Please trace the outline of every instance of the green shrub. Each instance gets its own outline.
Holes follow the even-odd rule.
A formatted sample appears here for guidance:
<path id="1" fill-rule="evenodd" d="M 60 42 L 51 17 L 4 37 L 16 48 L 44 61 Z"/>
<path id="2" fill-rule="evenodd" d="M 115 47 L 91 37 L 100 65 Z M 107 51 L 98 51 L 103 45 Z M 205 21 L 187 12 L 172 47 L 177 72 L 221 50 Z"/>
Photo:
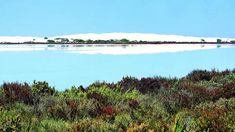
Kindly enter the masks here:
<path id="1" fill-rule="evenodd" d="M 120 128 L 125 129 L 127 129 L 130 124 L 131 122 L 132 124 L 132 119 L 130 115 L 131 114 L 127 114 L 123 113 L 121 114 L 120 114 L 116 116 L 115 117 L 114 124 Z"/>
<path id="2" fill-rule="evenodd" d="M 65 99 L 61 98 L 51 97 L 45 97 L 47 98 L 42 98 L 39 103 L 39 109 L 38 111 L 42 114 L 44 114 L 44 117 L 49 117 L 57 120 L 58 119 L 69 120 L 70 118 L 69 112 L 70 112 L 68 107 L 67 106 Z"/>
<path id="3" fill-rule="evenodd" d="M 4 95 L 4 91 L 2 87 L 0 85 L 0 107 L 4 106 L 5 104 Z"/>
<path id="4" fill-rule="evenodd" d="M 34 131 L 38 123 L 39 122 L 37 117 L 34 112 L 34 107 L 29 105 L 27 105 L 23 103 L 14 103 L 14 105 L 12 105 L 10 109 L 15 111 L 16 113 L 20 114 L 20 118 L 22 123 L 22 131 Z"/>
<path id="5" fill-rule="evenodd" d="M 32 92 L 33 94 L 42 96 L 49 95 L 53 95 L 55 92 L 55 88 L 50 86 L 49 85 L 46 81 L 34 81 L 32 85 Z"/>
<path id="6" fill-rule="evenodd" d="M 176 114 L 175 119 L 172 126 L 171 130 L 175 132 L 191 131 L 196 131 L 195 124 L 196 126 L 195 121 L 195 119 L 193 117 L 193 112 L 185 110 L 182 111 Z"/>
<path id="7" fill-rule="evenodd" d="M 70 130 L 71 128 L 71 127 L 70 123 L 62 120 L 61 120 L 45 119 L 43 121 L 42 119 L 35 129 L 35 131 L 50 132 L 65 132 Z"/>
<path id="8" fill-rule="evenodd" d="M 68 89 L 62 92 L 59 92 L 55 95 L 58 96 L 65 98 L 74 99 L 86 98 L 87 96 L 87 94 L 85 90 L 82 86 L 78 87 L 73 86 L 73 87 L 70 88 L 72 89 Z"/>
<path id="9" fill-rule="evenodd" d="M 73 124 L 72 127 L 72 131 L 83 131 L 87 132 L 94 131 L 102 132 L 111 131 L 122 131 L 121 128 L 118 127 L 112 124 L 102 120 L 98 119 L 91 119 L 87 118 L 89 119 L 84 119 L 79 121 L 79 122 Z"/>
<path id="10" fill-rule="evenodd" d="M 20 132 L 22 128 L 22 123 L 21 119 L 20 114 L 13 110 L 0 110 L 0 131 L 6 131 L 8 132 L 13 131 Z"/>
<path id="11" fill-rule="evenodd" d="M 218 88 L 220 88 L 224 85 L 222 84 L 217 82 L 211 81 L 201 81 L 199 82 L 195 85 L 201 86 L 206 88 L 204 89 L 212 90 Z"/>
<path id="12" fill-rule="evenodd" d="M 126 131 L 129 132 L 144 132 L 148 131 L 149 132 L 153 132 L 157 130 L 153 129 L 149 128 L 149 127 L 147 124 L 143 123 L 133 123 L 131 124 L 130 124 Z M 163 128 L 162 130 L 158 130 L 164 132 L 165 131 Z"/>
<path id="13" fill-rule="evenodd" d="M 228 83 L 235 82 L 235 73 L 230 73 L 230 74 L 223 76 L 218 76 L 212 79 L 212 81 L 223 85 Z"/>
<path id="14" fill-rule="evenodd" d="M 160 94 L 155 95 L 156 97 L 162 105 L 167 112 L 168 113 L 172 115 L 176 114 L 179 111 L 184 108 L 192 107 L 190 106 L 193 104 L 194 100 L 195 99 L 191 98 L 195 96 L 192 93 L 185 90 L 180 89 L 176 90 L 174 89 L 170 89 L 168 90 L 162 90 L 158 93 Z"/>
<path id="15" fill-rule="evenodd" d="M 88 89 L 88 94 L 92 93 L 96 93 L 98 97 L 98 93 L 100 97 L 101 95 L 106 101 L 106 103 L 113 104 L 115 104 L 123 100 L 129 100 L 138 99 L 142 98 L 142 96 L 140 92 L 136 90 L 129 91 L 123 92 L 122 92 L 118 90 L 112 89 L 106 87 L 102 87 L 96 88 L 97 87 L 92 87 Z"/>
<path id="16" fill-rule="evenodd" d="M 170 115 L 167 111 L 167 110 L 161 102 L 153 96 L 148 96 L 139 101 L 141 102 L 140 103 L 139 106 L 137 109 L 132 109 L 132 108 L 129 110 L 132 118 L 134 122 L 141 122 L 148 126 L 147 128 L 155 128 L 159 130 L 160 128 L 164 129 L 168 129 L 167 126 L 165 126 L 168 121 L 170 117 Z"/>
<path id="17" fill-rule="evenodd" d="M 235 126 L 235 99 L 233 98 L 232 98 L 228 100 L 226 99 L 221 99 L 214 103 L 212 102 L 206 103 L 202 103 L 191 110 L 182 111 L 177 114 L 172 128 L 173 131 L 181 130 L 182 131 L 230 131 L 234 130 Z"/>

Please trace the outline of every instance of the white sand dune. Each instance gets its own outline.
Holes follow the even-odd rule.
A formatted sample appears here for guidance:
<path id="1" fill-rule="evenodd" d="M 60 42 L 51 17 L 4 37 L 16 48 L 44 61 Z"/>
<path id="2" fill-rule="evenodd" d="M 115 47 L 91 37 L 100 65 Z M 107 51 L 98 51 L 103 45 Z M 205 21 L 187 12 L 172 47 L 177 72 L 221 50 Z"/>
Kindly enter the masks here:
<path id="1" fill-rule="evenodd" d="M 45 38 L 37 37 L 31 37 L 17 36 L 0 36 L 0 42 L 8 43 L 6 42 L 16 43 L 31 42 L 45 42 L 48 40 L 43 39 Z"/>
<path id="2" fill-rule="evenodd" d="M 63 38 L 67 38 L 71 40 L 74 39 L 78 39 L 89 40 L 87 39 L 96 40 L 108 40 L 112 39 L 117 40 L 125 38 L 131 40 L 135 40 L 140 41 L 138 40 L 147 41 L 173 41 L 180 42 L 184 41 L 191 42 L 200 42 L 202 38 L 203 39 L 208 42 L 216 42 L 216 41 L 218 38 L 216 37 L 195 37 L 189 36 L 171 35 L 167 35 L 153 34 L 135 33 L 111 33 L 95 34 L 92 33 L 88 34 L 84 34 L 70 35 L 60 36 L 48 37 L 48 39 Z M 0 36 L 0 42 L 16 42 L 14 43 L 21 42 L 46 42 L 47 40 L 42 37 L 34 37 L 12 36 Z M 234 38 L 219 38 L 225 41 L 235 40 Z"/>

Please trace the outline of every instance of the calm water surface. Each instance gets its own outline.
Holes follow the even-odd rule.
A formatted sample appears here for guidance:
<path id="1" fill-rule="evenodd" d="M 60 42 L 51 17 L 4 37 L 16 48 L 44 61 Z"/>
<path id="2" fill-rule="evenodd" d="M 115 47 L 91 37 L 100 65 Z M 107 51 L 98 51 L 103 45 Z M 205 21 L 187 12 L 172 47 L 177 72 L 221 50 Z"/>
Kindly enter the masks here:
<path id="1" fill-rule="evenodd" d="M 98 80 L 102 81 L 115 82 L 119 80 L 124 76 L 132 76 L 140 78 L 143 77 L 161 76 L 182 77 L 194 69 L 209 69 L 215 68 L 221 70 L 235 68 L 235 46 L 231 46 L 230 48 L 219 48 L 211 49 L 169 53 L 162 53 L 118 55 L 104 54 L 91 54 L 71 53 L 66 50 L 67 45 L 63 45 L 59 48 L 52 45 L 46 46 L 37 45 L 36 47 L 32 46 L 30 47 L 38 50 L 28 50 L 28 46 L 23 47 L 27 50 L 21 51 L 14 50 L 10 51 L 5 51 L 8 47 L 0 46 L 0 83 L 16 81 L 21 82 L 28 82 L 30 83 L 34 80 L 46 80 L 53 86 L 54 86 L 59 90 L 63 90 L 73 85 L 82 85 L 86 86 Z M 90 50 L 94 50 L 94 47 L 90 46 Z M 77 46 L 76 50 L 79 50 L 79 46 Z M 51 46 L 53 50 L 48 50 Z M 118 48 L 114 46 L 113 48 Z"/>

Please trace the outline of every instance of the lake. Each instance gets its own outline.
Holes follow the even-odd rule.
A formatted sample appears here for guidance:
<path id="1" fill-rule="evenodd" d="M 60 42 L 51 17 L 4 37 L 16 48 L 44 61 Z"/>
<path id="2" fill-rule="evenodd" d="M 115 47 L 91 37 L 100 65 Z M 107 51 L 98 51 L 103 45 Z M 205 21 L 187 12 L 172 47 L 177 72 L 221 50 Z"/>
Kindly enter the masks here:
<path id="1" fill-rule="evenodd" d="M 235 68 L 235 46 L 231 45 L 185 45 L 113 45 L 54 45 L 0 45 L 0 82 L 27 82 L 31 83 L 35 80 L 42 81 L 46 80 L 50 85 L 54 86 L 59 90 L 63 90 L 74 85 L 78 86 L 81 85 L 86 86 L 98 80 L 100 81 L 115 82 L 120 80 L 125 76 L 133 76 L 138 78 L 145 77 L 161 76 L 168 77 L 181 77 L 188 74 L 191 71 L 195 69 L 206 69 L 210 70 L 214 68 L 220 70 L 231 69 Z"/>

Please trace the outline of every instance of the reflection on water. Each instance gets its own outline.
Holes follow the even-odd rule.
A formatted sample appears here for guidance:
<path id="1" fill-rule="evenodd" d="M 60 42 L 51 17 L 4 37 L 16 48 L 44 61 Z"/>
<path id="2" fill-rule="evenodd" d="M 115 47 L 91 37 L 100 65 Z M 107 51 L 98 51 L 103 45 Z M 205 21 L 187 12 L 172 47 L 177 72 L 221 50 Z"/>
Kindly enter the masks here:
<path id="1" fill-rule="evenodd" d="M 31 48 L 32 50 L 36 49 L 47 50 L 55 50 L 53 49 L 62 50 L 79 50 L 80 47 L 94 47 L 92 48 L 101 47 L 121 47 L 125 48 L 126 47 L 131 47 L 136 46 L 138 45 L 121 44 L 1 44 L 0 47 L 0 49 L 6 49 L 4 50 L 10 49 L 14 49 L 19 48 L 23 49 L 27 48 Z"/>
<path id="2" fill-rule="evenodd" d="M 3 44 L 5 45 L 0 45 L 0 51 L 31 51 L 52 50 L 59 50 L 66 51 L 70 53 L 91 54 L 117 54 L 115 55 L 122 54 L 145 54 L 149 53 L 151 54 L 155 53 L 174 52 L 187 51 L 198 50 L 202 50 L 218 48 L 227 48 L 232 46 L 233 45 L 225 44 L 216 44 L 218 45 L 212 44 L 160 44 L 156 45 L 146 44 L 117 44 L 47 44 L 49 45 L 43 44 L 23 44 L 19 45 L 7 44 Z"/>

